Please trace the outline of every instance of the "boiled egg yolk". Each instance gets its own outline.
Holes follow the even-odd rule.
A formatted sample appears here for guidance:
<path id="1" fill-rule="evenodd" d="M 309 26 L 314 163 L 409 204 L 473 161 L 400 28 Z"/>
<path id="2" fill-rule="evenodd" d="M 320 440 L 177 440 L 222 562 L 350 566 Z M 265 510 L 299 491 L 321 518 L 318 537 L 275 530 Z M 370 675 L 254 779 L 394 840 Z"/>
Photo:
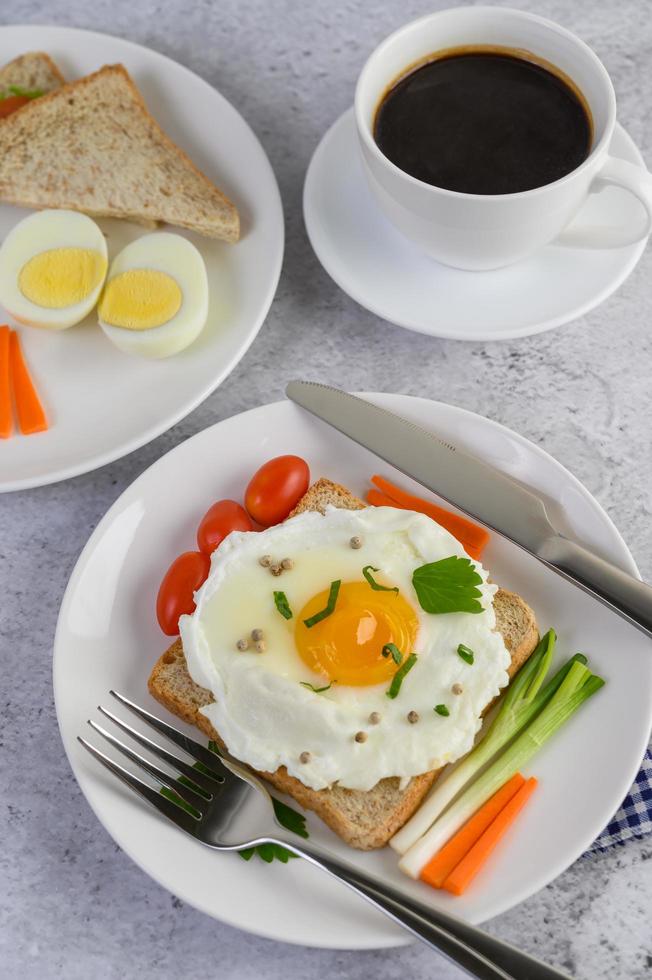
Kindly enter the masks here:
<path id="1" fill-rule="evenodd" d="M 18 278 L 19 289 L 26 299 L 38 306 L 50 309 L 62 309 L 80 303 L 100 285 L 106 275 L 107 267 L 107 260 L 102 254 L 92 249 L 72 247 L 62 247 L 47 250 L 33 256 L 22 266 Z"/>
<path id="2" fill-rule="evenodd" d="M 300 657 L 311 670 L 340 685 L 363 686 L 378 684 L 390 680 L 398 668 L 391 655 L 383 656 L 383 648 L 392 642 L 406 657 L 413 650 L 418 633 L 419 621 L 414 609 L 399 593 L 372 590 L 367 582 L 350 582 L 341 584 L 334 612 L 310 628 L 303 623 L 327 606 L 329 590 L 317 594 L 306 603 L 297 618 L 295 630 L 295 642 Z"/>
<path id="3" fill-rule="evenodd" d="M 147 268 L 134 268 L 117 275 L 108 282 L 101 298 L 98 311 L 101 320 L 110 325 L 136 331 L 145 330 L 161 326 L 173 318 L 178 312 L 182 304 L 183 294 L 176 280 L 167 273 Z"/>

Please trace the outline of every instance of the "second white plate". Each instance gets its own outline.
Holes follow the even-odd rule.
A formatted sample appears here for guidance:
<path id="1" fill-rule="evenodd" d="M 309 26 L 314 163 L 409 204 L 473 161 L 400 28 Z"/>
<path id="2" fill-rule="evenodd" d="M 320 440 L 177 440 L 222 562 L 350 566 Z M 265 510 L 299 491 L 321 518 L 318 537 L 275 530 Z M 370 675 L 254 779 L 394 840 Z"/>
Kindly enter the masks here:
<path id="1" fill-rule="evenodd" d="M 86 721 L 114 688 L 164 717 L 147 692 L 147 674 L 168 643 L 156 624 L 155 599 L 162 574 L 176 555 L 194 546 L 197 523 L 209 505 L 220 497 L 240 498 L 250 477 L 263 460 L 282 453 L 298 453 L 310 461 L 313 477 L 328 476 L 364 496 L 370 475 L 379 470 L 404 485 L 410 482 L 373 456 L 287 401 L 244 413 L 205 430 L 158 460 L 123 493 L 94 531 L 70 579 L 60 613 L 54 650 L 54 686 L 57 714 L 66 751 L 81 788 L 97 816 L 118 844 L 152 877 L 188 903 L 225 922 L 273 939 L 312 946 L 364 949 L 408 943 L 406 934 L 339 884 L 299 860 L 283 865 L 212 853 L 148 809 L 95 763 L 77 742 L 77 734 L 90 734 Z M 533 799 L 467 894 L 458 900 L 408 880 L 398 872 L 396 855 L 388 848 L 368 853 L 351 850 L 314 818 L 307 819 L 312 838 L 406 891 L 476 922 L 498 915 L 545 885 L 577 858 L 604 828 L 630 788 L 647 745 L 652 707 L 652 659 L 649 639 L 513 545 L 494 535 L 486 552 L 486 564 L 495 580 L 523 595 L 534 606 L 542 630 L 553 625 L 559 633 L 559 658 L 582 649 L 608 684 L 547 744 L 528 768 L 541 782 Z M 455 407 L 400 395 L 370 395 L 371 400 L 433 430 L 545 494 L 556 525 L 636 575 L 636 568 L 626 547 L 607 515 L 581 484 L 541 449 L 498 424 Z"/>
<path id="2" fill-rule="evenodd" d="M 221 94 L 189 70 L 158 53 L 116 37 L 62 27 L 5 26 L 0 28 L 0 65 L 26 50 L 47 50 L 70 81 L 108 64 L 123 62 L 141 89 L 152 114 L 170 135 L 237 205 L 241 213 L 242 239 L 236 246 L 181 231 L 200 249 L 207 266 L 210 294 L 209 322 L 197 341 L 188 350 L 164 361 L 149 361 L 121 353 L 104 336 L 93 313 L 80 325 L 61 332 L 19 328 L 25 354 L 52 423 L 48 432 L 0 441 L 0 492 L 50 483 L 94 469 L 140 447 L 173 425 L 203 401 L 240 361 L 260 329 L 273 298 L 280 274 L 284 239 L 283 213 L 277 184 L 266 154 L 246 122 Z M 107 237 L 110 259 L 129 241 L 145 233 L 139 226 L 116 220 L 98 221 Z M 29 211 L 2 205 L 0 209 L 0 239 Z"/>

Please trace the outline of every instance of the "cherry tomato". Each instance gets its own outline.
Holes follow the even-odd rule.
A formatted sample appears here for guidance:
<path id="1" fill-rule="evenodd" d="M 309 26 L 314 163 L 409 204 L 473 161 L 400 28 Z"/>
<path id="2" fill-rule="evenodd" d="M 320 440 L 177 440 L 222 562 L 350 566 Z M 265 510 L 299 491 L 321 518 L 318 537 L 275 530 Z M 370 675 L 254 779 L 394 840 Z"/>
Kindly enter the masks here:
<path id="1" fill-rule="evenodd" d="M 163 632 L 167 635 L 173 636 L 178 634 L 178 623 L 180 615 L 192 613 L 195 609 L 194 592 L 201 586 L 208 576 L 210 561 L 209 557 L 201 552 L 190 551 L 182 554 L 174 560 L 168 569 L 161 583 L 157 598 L 156 611 L 159 624 Z"/>
<path id="2" fill-rule="evenodd" d="M 302 458 L 292 455 L 284 455 L 269 460 L 255 473 L 247 488 L 245 496 L 245 505 L 250 517 L 265 528 L 279 523 L 284 520 L 307 490 L 309 485 L 310 475 L 308 464 Z"/>
<path id="3" fill-rule="evenodd" d="M 199 525 L 197 533 L 197 541 L 199 549 L 207 555 L 211 554 L 231 531 L 253 531 L 253 524 L 249 516 L 243 507 L 235 501 L 226 499 L 219 501 L 212 505 L 206 513 Z"/>

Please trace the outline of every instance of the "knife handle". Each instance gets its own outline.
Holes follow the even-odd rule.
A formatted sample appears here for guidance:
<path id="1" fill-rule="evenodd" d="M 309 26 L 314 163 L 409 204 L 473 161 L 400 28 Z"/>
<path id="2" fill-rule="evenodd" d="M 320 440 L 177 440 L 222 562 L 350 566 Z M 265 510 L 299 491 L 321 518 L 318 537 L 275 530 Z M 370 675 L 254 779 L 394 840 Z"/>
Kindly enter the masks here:
<path id="1" fill-rule="evenodd" d="M 539 558 L 559 570 L 644 632 L 652 635 L 652 588 L 578 544 L 562 536 L 558 535 L 547 540 L 537 553 Z"/>

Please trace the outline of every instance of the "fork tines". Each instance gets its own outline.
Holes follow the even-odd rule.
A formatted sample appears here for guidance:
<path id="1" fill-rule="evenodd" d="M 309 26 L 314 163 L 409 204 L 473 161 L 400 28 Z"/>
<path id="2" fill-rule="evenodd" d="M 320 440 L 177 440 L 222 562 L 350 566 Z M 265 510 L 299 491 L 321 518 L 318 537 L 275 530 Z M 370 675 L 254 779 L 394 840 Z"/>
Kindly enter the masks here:
<path id="1" fill-rule="evenodd" d="M 218 755 L 212 751 L 143 709 L 115 691 L 110 694 L 146 723 L 175 744 L 196 761 L 191 765 L 134 728 L 100 705 L 97 709 L 116 726 L 175 771 L 177 775 L 164 770 L 125 744 L 104 727 L 89 718 L 88 724 L 119 752 L 160 784 L 157 790 L 80 736 L 78 740 L 101 764 L 157 809 L 188 832 L 193 833 L 213 800 L 217 787 L 225 782 L 224 771 Z"/>

